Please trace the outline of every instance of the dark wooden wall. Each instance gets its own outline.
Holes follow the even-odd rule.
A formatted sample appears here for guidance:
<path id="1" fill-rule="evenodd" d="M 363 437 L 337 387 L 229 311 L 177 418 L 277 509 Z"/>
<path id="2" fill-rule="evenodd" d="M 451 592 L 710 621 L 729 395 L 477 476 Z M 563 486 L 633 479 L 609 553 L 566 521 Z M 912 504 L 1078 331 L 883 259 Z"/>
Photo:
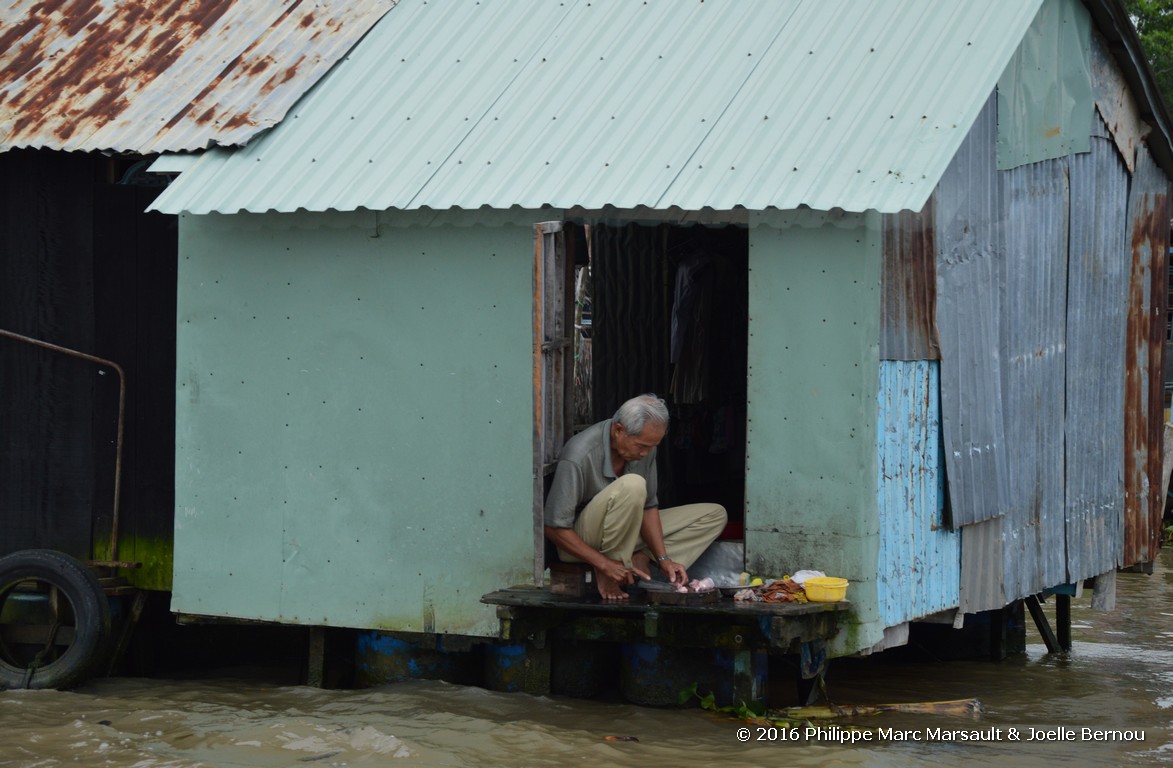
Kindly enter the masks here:
<path id="1" fill-rule="evenodd" d="M 150 178 L 140 174 L 123 178 L 135 159 L 17 149 L 0 155 L 0 328 L 115 361 L 125 369 L 128 381 L 119 538 L 147 537 L 170 542 L 173 523 L 174 384 L 176 232 L 175 217 L 142 213 L 161 188 L 142 185 Z M 112 369 L 0 337 L 0 554 L 31 547 L 47 547 L 85 558 L 106 554 L 93 548 L 108 541 L 112 513 L 118 382 Z"/>

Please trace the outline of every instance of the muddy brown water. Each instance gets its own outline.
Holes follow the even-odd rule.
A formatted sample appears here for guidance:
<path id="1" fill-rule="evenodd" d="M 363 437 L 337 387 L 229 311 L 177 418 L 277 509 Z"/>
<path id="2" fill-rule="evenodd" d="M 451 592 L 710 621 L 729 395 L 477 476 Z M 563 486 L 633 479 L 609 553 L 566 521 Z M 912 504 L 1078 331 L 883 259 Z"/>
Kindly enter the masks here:
<path id="1" fill-rule="evenodd" d="M 11 691 L 0 693 L 0 767 L 113 766 L 129 768 L 271 766 L 535 766 L 608 765 L 644 768 L 658 765 L 919 766 L 996 764 L 1014 766 L 1112 766 L 1173 764 L 1173 553 L 1166 551 L 1151 575 L 1119 574 L 1117 609 L 1111 613 L 1092 612 L 1089 596 L 1072 601 L 1074 650 L 1050 656 L 1029 626 L 1027 653 L 1003 662 L 896 663 L 855 660 L 831 668 L 830 693 L 835 703 L 858 704 L 978 698 L 987 711 L 976 718 L 886 713 L 837 721 L 815 732 L 767 728 L 696 709 L 653 709 L 620 704 L 509 694 L 424 680 L 364 690 L 325 690 L 273 684 L 240 677 L 171 680 L 120 678 L 95 681 L 75 691 Z"/>

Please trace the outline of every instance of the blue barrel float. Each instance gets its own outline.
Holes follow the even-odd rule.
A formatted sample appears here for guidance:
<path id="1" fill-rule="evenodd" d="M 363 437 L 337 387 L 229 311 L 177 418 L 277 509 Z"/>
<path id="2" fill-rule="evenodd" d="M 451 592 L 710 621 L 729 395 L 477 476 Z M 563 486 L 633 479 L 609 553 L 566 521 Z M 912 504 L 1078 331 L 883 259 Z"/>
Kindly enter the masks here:
<path id="1" fill-rule="evenodd" d="M 620 676 L 621 693 L 628 701 L 645 706 L 674 706 L 679 704 L 681 692 L 694 687 L 699 695 L 713 694 L 717 703 L 722 705 L 763 700 L 767 685 L 768 656 L 765 650 L 736 651 L 724 649 L 670 647 L 651 643 L 629 643 L 622 646 Z"/>
<path id="2" fill-rule="evenodd" d="M 479 659 L 465 638 L 440 635 L 414 635 L 376 631 L 359 632 L 356 642 L 356 686 L 365 687 L 416 679 L 430 679 L 465 684 L 478 682 L 479 670 Z"/>

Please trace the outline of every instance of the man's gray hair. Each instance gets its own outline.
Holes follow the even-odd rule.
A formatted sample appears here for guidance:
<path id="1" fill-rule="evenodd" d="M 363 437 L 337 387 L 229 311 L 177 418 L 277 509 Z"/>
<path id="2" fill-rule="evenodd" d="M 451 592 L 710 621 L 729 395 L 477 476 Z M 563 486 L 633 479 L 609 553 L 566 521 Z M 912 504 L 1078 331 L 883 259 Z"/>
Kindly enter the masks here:
<path id="1" fill-rule="evenodd" d="M 614 415 L 613 420 L 622 424 L 627 433 L 634 436 L 640 434 L 645 426 L 649 422 L 662 425 L 667 430 L 669 423 L 669 412 L 664 400 L 652 393 L 648 393 L 631 398 L 620 406 Z"/>

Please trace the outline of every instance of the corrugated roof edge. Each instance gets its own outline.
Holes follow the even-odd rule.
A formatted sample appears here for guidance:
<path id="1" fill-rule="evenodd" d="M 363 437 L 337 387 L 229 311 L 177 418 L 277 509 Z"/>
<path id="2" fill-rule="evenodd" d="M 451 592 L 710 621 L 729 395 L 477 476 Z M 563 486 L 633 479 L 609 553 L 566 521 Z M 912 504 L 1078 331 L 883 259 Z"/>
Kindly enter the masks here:
<path id="1" fill-rule="evenodd" d="M 1173 130 L 1165 102 L 1156 87 L 1154 76 L 1146 60 L 1137 34 L 1120 0 L 1082 0 L 1094 19 L 1097 29 L 1106 39 L 1137 101 L 1143 118 L 1155 127 L 1149 139 L 1151 152 L 1163 170 L 1173 176 Z M 584 200 L 547 199 L 540 202 L 550 207 L 560 208 L 570 205 L 586 205 Z M 169 204 L 166 192 L 151 208 L 170 213 L 178 213 L 179 209 Z M 528 207 L 535 207 L 536 199 L 526 201 Z M 240 207 L 238 211 L 248 210 Z"/>
<path id="2" fill-rule="evenodd" d="M 166 153 L 157 157 L 147 170 L 153 173 L 180 173 L 188 169 L 199 159 L 200 155 L 193 153 Z"/>
<path id="3" fill-rule="evenodd" d="M 1141 111 L 1141 119 L 1154 124 L 1156 132 L 1150 135 L 1148 142 L 1150 151 L 1160 167 L 1169 175 L 1173 177 L 1173 126 L 1165 103 L 1156 84 L 1154 75 L 1145 55 L 1137 32 L 1121 0 L 1083 0 L 1100 32 L 1106 38 L 1110 52 L 1120 65 L 1125 78 Z"/>

